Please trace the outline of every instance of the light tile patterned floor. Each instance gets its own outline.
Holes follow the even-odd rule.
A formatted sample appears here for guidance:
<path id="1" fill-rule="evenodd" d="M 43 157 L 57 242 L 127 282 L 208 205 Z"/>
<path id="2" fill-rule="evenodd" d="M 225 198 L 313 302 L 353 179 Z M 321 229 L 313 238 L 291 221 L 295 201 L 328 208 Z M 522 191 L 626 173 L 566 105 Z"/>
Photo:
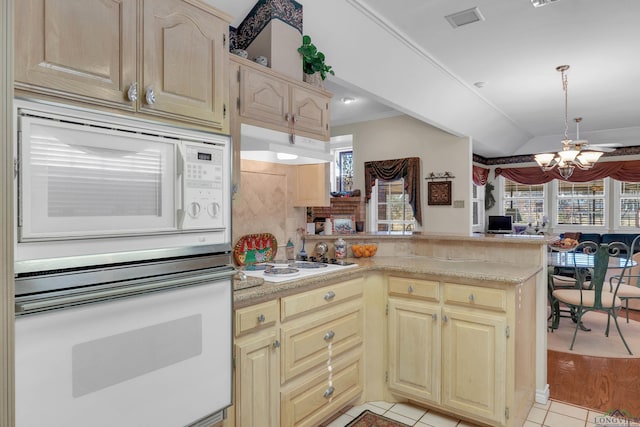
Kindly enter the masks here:
<path id="1" fill-rule="evenodd" d="M 369 402 L 362 405 L 350 408 L 333 421 L 327 427 L 344 427 L 365 409 L 414 427 L 474 427 L 474 424 L 459 420 L 442 414 L 403 403 Z M 556 401 L 549 401 L 546 405 L 534 404 L 523 427 L 597 427 L 594 422 L 597 417 L 603 414 L 600 412 Z M 639 426 L 633 423 L 630 425 Z"/>

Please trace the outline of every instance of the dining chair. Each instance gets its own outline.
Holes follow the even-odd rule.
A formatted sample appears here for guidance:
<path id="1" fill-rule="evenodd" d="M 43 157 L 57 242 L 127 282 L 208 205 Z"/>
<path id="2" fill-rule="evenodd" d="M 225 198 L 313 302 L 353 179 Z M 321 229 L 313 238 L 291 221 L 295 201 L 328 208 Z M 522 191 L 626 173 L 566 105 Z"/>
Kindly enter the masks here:
<path id="1" fill-rule="evenodd" d="M 617 295 L 625 305 L 626 317 L 626 322 L 629 323 L 629 299 L 640 299 L 640 236 L 637 236 L 633 241 L 631 245 L 629 254 L 632 254 L 631 258 L 634 265 L 631 265 L 626 275 L 621 279 L 623 280 L 619 286 Z M 612 289 L 610 286 L 609 290 L 611 293 Z"/>
<path id="2" fill-rule="evenodd" d="M 586 269 L 576 264 L 576 271 L 577 286 L 573 289 L 558 289 L 553 291 L 553 296 L 558 302 L 563 304 L 575 311 L 576 321 L 576 326 L 570 348 L 573 350 L 578 330 L 582 325 L 582 318 L 587 312 L 598 311 L 604 312 L 608 315 L 605 336 L 609 337 L 610 322 L 612 317 L 619 334 L 629 354 L 633 355 L 620 329 L 617 319 L 617 310 L 621 308 L 622 301 L 617 295 L 619 287 L 631 263 L 628 256 L 630 252 L 628 246 L 620 242 L 614 242 L 607 244 L 602 244 L 586 241 L 579 244 L 574 251 L 583 253 L 593 258 L 593 268 Z M 582 286 L 587 274 L 591 274 L 590 288 L 586 289 Z M 610 268 L 616 268 L 616 276 L 607 274 Z M 610 264 L 611 258 L 621 259 Z M 605 279 L 609 276 L 608 286 L 605 286 Z"/>

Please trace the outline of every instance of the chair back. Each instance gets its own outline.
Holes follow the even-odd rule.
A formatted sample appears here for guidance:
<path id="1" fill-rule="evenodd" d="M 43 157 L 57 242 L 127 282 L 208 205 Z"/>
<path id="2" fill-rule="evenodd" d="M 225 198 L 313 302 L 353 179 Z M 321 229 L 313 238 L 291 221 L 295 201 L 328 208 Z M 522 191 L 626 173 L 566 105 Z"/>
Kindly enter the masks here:
<path id="1" fill-rule="evenodd" d="M 606 283 L 608 286 L 607 290 L 614 293 L 614 299 L 623 277 L 627 275 L 627 271 L 631 265 L 630 256 L 631 252 L 629 246 L 621 242 L 613 242 L 606 244 L 599 244 L 589 241 L 582 242 L 576 247 L 574 256 L 576 275 L 577 280 L 580 284 L 579 289 L 582 289 L 582 284 L 586 279 L 587 275 L 591 276 L 590 280 L 591 282 L 590 290 L 594 290 L 594 308 L 598 309 L 602 308 L 602 293 Z M 589 259 L 589 267 L 586 267 L 585 259 Z M 617 259 L 612 261 L 612 257 Z"/>
<path id="2" fill-rule="evenodd" d="M 640 234 L 634 238 L 631 244 L 629 253 L 632 254 L 633 266 L 632 264 L 628 270 L 627 281 L 629 285 L 637 287 L 640 285 Z"/>

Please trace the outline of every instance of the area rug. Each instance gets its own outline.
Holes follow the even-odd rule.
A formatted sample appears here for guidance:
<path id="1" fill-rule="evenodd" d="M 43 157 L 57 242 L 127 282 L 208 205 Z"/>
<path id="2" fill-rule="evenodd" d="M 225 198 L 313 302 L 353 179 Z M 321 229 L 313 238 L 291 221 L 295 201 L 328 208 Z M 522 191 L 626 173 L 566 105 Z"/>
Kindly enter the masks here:
<path id="1" fill-rule="evenodd" d="M 395 421 L 374 413 L 366 409 L 345 427 L 411 427 L 407 425 L 396 421 Z"/>
<path id="2" fill-rule="evenodd" d="M 618 316 L 618 323 L 623 335 L 633 354 L 628 354 L 612 320 L 609 337 L 605 336 L 607 317 L 605 313 L 595 312 L 589 312 L 583 316 L 583 324 L 592 330 L 590 332 L 578 330 L 573 350 L 569 350 L 576 324 L 569 318 L 561 317 L 558 329 L 547 333 L 547 346 L 549 350 L 591 356 L 617 358 L 640 358 L 640 322 L 631 320 L 627 324 L 624 316 Z"/>

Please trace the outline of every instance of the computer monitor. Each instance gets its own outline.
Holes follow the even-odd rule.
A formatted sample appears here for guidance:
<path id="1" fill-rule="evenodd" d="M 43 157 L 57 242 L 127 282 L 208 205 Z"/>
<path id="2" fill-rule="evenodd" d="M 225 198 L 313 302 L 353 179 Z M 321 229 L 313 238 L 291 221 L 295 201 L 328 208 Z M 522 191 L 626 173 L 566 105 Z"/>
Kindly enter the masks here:
<path id="1" fill-rule="evenodd" d="M 507 234 L 512 233 L 513 229 L 513 217 L 510 215 L 502 215 L 498 216 L 488 216 L 488 225 L 487 232 L 495 234 Z"/>

